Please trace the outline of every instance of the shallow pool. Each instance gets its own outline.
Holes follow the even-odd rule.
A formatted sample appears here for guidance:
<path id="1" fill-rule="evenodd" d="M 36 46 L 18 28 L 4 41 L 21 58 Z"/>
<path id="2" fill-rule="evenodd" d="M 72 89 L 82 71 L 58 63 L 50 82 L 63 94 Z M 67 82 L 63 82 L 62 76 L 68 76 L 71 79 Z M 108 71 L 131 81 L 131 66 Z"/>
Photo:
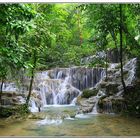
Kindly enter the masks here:
<path id="1" fill-rule="evenodd" d="M 46 115 L 46 118 L 41 120 L 37 120 L 29 119 L 22 121 L 13 120 L 13 121 L 0 120 L 0 136 L 6 136 L 10 137 L 15 136 L 38 137 L 111 137 L 109 136 L 115 137 L 119 136 L 124 137 L 130 136 L 135 137 L 140 136 L 140 119 L 133 118 L 129 117 L 123 117 L 118 115 L 112 114 L 95 114 L 97 115 L 91 114 L 82 115 L 84 114 L 76 115 L 75 119 L 69 116 L 69 115 L 65 118 L 62 119 L 59 115 L 57 117 L 57 114 L 61 114 L 61 112 L 70 112 L 67 110 L 75 111 L 75 107 L 67 107 L 69 106 L 61 107 L 62 106 L 58 107 L 53 106 L 51 107 L 46 107 L 44 112 L 47 113 L 56 113 L 56 117 L 54 118 L 48 118 Z"/>

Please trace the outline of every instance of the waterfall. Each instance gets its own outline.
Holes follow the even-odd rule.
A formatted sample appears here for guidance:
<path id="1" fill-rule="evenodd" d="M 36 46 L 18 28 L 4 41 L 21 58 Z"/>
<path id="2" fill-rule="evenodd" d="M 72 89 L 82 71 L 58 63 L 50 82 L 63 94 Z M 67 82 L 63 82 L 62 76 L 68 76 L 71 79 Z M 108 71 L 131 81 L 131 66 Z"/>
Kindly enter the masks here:
<path id="1" fill-rule="evenodd" d="M 57 68 L 50 70 L 49 70 L 46 72 L 39 72 L 36 74 L 34 88 L 39 92 L 42 102 L 43 106 L 51 104 L 57 105 L 60 104 L 75 104 L 77 99 L 77 96 L 80 95 L 81 91 L 82 90 L 86 88 L 90 88 L 96 85 L 100 80 L 103 76 L 105 71 L 103 68 L 94 68 L 76 67 L 72 67 L 70 68 Z"/>
<path id="2" fill-rule="evenodd" d="M 35 113 L 38 109 L 38 104 L 41 104 L 42 107 L 48 105 L 61 105 L 72 104 L 72 105 L 76 104 L 77 98 L 81 93 L 82 90 L 88 88 L 94 87 L 102 78 L 105 72 L 105 69 L 101 68 L 92 68 L 78 67 L 74 66 L 76 67 L 66 68 L 56 68 L 51 70 L 45 71 L 36 72 L 34 80 L 32 93 L 31 97 L 33 97 L 30 101 L 30 110 Z M 15 83 L 4 83 L 4 88 L 2 88 L 6 91 L 10 91 L 14 92 L 15 91 L 19 92 L 19 90 Z M 28 93 L 28 87 L 22 87 L 25 95 L 29 94 Z M 26 77 L 26 82 L 25 84 L 30 82 L 28 77 L 27 79 Z M 39 102 L 39 99 L 41 103 L 37 103 Z"/>
<path id="3" fill-rule="evenodd" d="M 30 109 L 31 112 L 38 112 L 38 109 L 34 100 L 31 99 L 29 103 L 30 105 L 29 109 Z"/>
<path id="4" fill-rule="evenodd" d="M 98 100 L 96 100 L 95 104 L 92 111 L 92 114 L 98 114 L 97 109 Z"/>
<path id="5" fill-rule="evenodd" d="M 133 81 L 135 80 L 136 68 L 137 59 L 136 58 L 132 58 L 134 59 L 129 60 L 123 67 L 125 74 L 124 72 L 125 78 L 125 82 L 126 86 L 133 85 Z M 118 88 L 118 92 L 113 94 L 116 96 L 110 96 L 106 98 L 106 100 L 103 105 L 103 110 L 107 113 L 112 113 L 114 112 L 113 107 L 112 99 L 115 98 L 117 98 L 121 100 L 122 99 L 124 98 L 121 98 L 123 93 L 123 88 L 121 82 L 119 83 L 118 81 L 119 85 Z M 93 106 L 92 112 L 93 114 L 97 114 L 98 102 L 101 96 L 102 98 L 103 95 L 107 95 L 106 90 L 104 93 L 103 91 L 105 90 L 100 87 L 98 92 L 94 99 L 95 101 L 94 108 Z M 112 71 L 112 74 L 110 76 L 112 75 L 114 77 L 113 81 L 116 82 L 115 78 L 119 76 L 120 78 L 121 74 L 121 72 L 122 71 L 118 70 L 115 72 L 114 70 L 119 66 L 119 63 L 111 63 L 109 68 L 107 69 L 110 71 Z M 120 110 L 125 108 L 125 103 L 124 105 L 121 101 L 121 108 Z M 103 78 L 101 78 L 100 82 L 96 84 L 99 85 L 101 84 L 99 83 L 105 82 Z M 98 96 L 100 93 L 101 95 L 100 97 Z M 115 73 L 113 75 L 113 70 Z M 95 86 L 96 88 L 98 87 L 96 86 Z"/>
<path id="6" fill-rule="evenodd" d="M 137 60 L 138 59 L 134 58 L 132 59 L 125 64 L 123 68 L 124 70 L 128 71 L 128 75 L 126 80 L 125 78 L 126 85 L 132 84 L 132 83 L 135 78 L 136 68 L 136 64 Z"/>
<path id="7" fill-rule="evenodd" d="M 60 72 L 59 69 L 55 69 L 47 72 L 46 73 L 44 80 L 42 77 L 43 76 L 44 78 L 44 72 L 43 74 L 41 77 L 42 71 L 41 73 L 37 73 L 37 77 L 38 81 L 40 81 L 39 86 L 38 84 L 36 88 L 38 88 L 42 101 L 42 102 L 44 106 L 50 104 L 55 104 L 53 105 L 62 104 L 70 104 L 75 97 L 77 97 L 80 91 L 71 85 L 71 78 L 69 74 L 69 70 L 67 69 L 63 69 L 65 70 L 60 69 Z M 67 76 L 66 74 L 64 78 L 64 72 L 67 72 Z M 40 77 L 41 80 L 38 79 Z"/>
<path id="8" fill-rule="evenodd" d="M 33 88 L 31 96 L 30 103 L 30 107 L 29 109 L 33 112 L 39 111 L 38 110 L 38 105 L 43 107 L 47 105 L 66 105 L 70 104 L 75 105 L 77 100 L 77 97 L 81 95 L 83 89 L 90 88 L 94 88 L 92 87 L 99 89 L 97 96 L 94 97 L 94 106 L 92 110 L 92 114 L 97 114 L 98 106 L 98 102 L 101 97 L 106 94 L 108 94 L 99 85 L 103 82 L 102 81 L 107 83 L 104 78 L 106 73 L 104 68 L 88 68 L 80 66 L 74 66 L 76 67 L 64 68 L 57 68 L 45 71 L 41 71 L 36 73 L 33 85 Z M 29 78 L 25 76 L 23 86 L 19 87 L 13 82 L 8 82 L 8 81 L 3 84 L 3 92 L 21 93 L 26 95 L 27 97 L 28 91 L 28 87 L 30 80 Z M 126 86 L 133 84 L 134 78 L 135 80 L 136 62 L 136 58 L 133 58 L 125 64 L 123 68 L 126 73 L 125 80 Z M 108 69 L 109 72 L 110 70 L 109 76 L 115 78 L 113 79 L 115 82 L 118 81 L 114 79 L 120 76 L 120 70 L 117 70 L 119 65 L 118 63 L 112 63 Z M 118 91 L 120 91 L 114 96 L 121 96 L 123 92 L 121 82 L 118 87 Z M 108 102 L 107 103 L 104 107 L 107 110 L 112 110 L 112 104 Z M 25 97 L 23 101 L 21 96 L 21 102 L 25 102 Z"/>
<path id="9" fill-rule="evenodd" d="M 18 90 L 16 84 L 14 83 L 10 83 L 6 82 L 8 83 L 3 83 L 3 91 L 8 92 L 6 91 L 10 92 L 8 91 L 12 92 L 16 92 Z"/>

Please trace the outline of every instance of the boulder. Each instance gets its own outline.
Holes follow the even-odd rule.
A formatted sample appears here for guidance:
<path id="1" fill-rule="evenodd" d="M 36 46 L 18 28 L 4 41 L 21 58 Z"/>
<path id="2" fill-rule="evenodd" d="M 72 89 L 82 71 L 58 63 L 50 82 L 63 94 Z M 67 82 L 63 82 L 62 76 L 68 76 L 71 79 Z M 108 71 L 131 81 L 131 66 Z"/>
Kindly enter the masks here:
<path id="1" fill-rule="evenodd" d="M 106 86 L 106 94 L 109 95 L 114 95 L 118 92 L 118 88 L 119 84 L 118 83 L 108 82 L 108 84 Z"/>
<path id="2" fill-rule="evenodd" d="M 96 96 L 98 92 L 98 90 L 96 89 L 87 89 L 83 90 L 81 97 L 84 98 L 88 98 L 94 96 Z"/>
<path id="3" fill-rule="evenodd" d="M 16 105 L 20 104 L 24 104 L 25 102 L 25 98 L 24 94 L 22 94 L 14 92 L 3 92 L 1 96 L 1 101 L 2 105 L 9 105 L 7 106 L 11 105 L 15 105 L 18 104 Z"/>
<path id="4" fill-rule="evenodd" d="M 123 97 L 119 97 L 109 96 L 111 97 L 107 97 L 102 99 L 100 97 L 98 104 L 98 111 L 102 113 L 119 113 L 125 110 L 126 108 L 126 103 L 124 98 Z"/>
<path id="5" fill-rule="evenodd" d="M 84 113 L 88 113 L 93 111 L 92 110 L 96 102 L 95 96 L 94 96 L 90 98 L 83 98 L 79 96 L 77 100 L 77 104 L 80 105 L 80 110 L 77 112 L 82 113 L 80 112 Z"/>

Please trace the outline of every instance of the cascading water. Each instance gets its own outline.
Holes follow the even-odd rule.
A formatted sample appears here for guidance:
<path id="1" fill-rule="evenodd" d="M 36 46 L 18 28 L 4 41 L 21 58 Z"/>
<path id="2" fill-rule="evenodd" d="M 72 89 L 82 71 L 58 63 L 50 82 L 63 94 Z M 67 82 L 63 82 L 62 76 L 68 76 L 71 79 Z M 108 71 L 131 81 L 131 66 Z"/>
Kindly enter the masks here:
<path id="1" fill-rule="evenodd" d="M 44 106 L 50 104 L 55 104 L 53 105 L 62 104 L 70 104 L 74 98 L 78 96 L 80 91 L 72 86 L 70 83 L 71 83 L 71 76 L 70 78 L 68 71 L 67 74 L 63 79 L 63 71 L 59 71 L 55 70 L 52 72 L 52 71 L 48 71 L 46 78 L 47 79 L 42 80 L 37 87 L 39 91 Z M 48 73 L 51 74 L 49 73 L 50 72 L 51 72 L 51 73 L 54 77 L 53 78 L 49 77 Z M 39 75 L 41 74 L 39 73 L 38 73 Z M 37 77 L 39 77 L 38 75 Z M 41 79 L 43 79 L 42 77 Z"/>
<path id="2" fill-rule="evenodd" d="M 36 100 L 39 98 L 41 101 L 42 106 L 51 105 L 53 105 L 75 104 L 78 96 L 80 95 L 82 90 L 88 88 L 97 87 L 102 81 L 102 80 L 105 76 L 105 69 L 101 68 L 94 68 L 76 67 L 73 67 L 69 68 L 57 68 L 50 70 L 41 72 L 37 72 L 34 80 L 32 96 L 36 96 L 35 97 L 31 99 L 30 103 L 32 107 L 31 111 L 36 111 L 37 109 L 37 104 L 38 104 Z M 136 59 L 135 57 L 134 59 L 132 59 L 123 67 L 125 71 L 129 71 L 128 72 L 126 79 L 125 78 L 126 85 L 132 84 L 133 80 L 135 79 Z M 8 83 L 8 82 L 3 84 L 3 91 L 10 92 L 17 92 L 21 91 L 16 85 L 15 83 Z M 97 113 L 97 107 L 98 101 L 102 94 L 100 93 L 102 92 L 105 94 L 103 91 L 99 90 L 100 91 L 94 99 L 95 100 L 95 104 L 93 108 L 93 113 Z M 119 64 L 111 64 L 109 70 L 115 69 L 118 65 Z M 27 94 L 28 92 L 28 88 L 22 86 L 22 90 Z M 117 75 L 117 72 L 120 74 L 120 71 L 117 71 L 114 75 Z M 119 96 L 122 92 L 119 91 Z"/>
<path id="3" fill-rule="evenodd" d="M 37 73 L 36 79 L 38 79 L 38 81 L 41 81 L 38 85 L 37 83 L 37 88 L 39 92 L 44 106 L 50 104 L 56 104 L 54 105 L 61 104 L 75 104 L 76 102 L 77 96 L 80 95 L 81 91 L 79 90 L 82 90 L 86 88 L 92 87 L 98 83 L 102 77 L 102 75 L 104 71 L 104 69 L 100 68 L 93 68 L 77 67 L 73 67 L 71 68 L 58 68 L 51 70 L 47 71 L 46 74 L 48 76 L 44 76 L 44 72 L 43 74 L 41 73 Z M 42 77 L 47 77 L 43 79 Z"/>
<path id="4" fill-rule="evenodd" d="M 112 100 L 113 98 L 117 100 L 117 99 L 121 101 L 121 100 L 123 101 L 122 95 L 123 93 L 123 88 L 121 83 L 119 79 L 119 81 L 116 81 L 118 80 L 114 78 L 116 78 L 119 76 L 120 79 L 121 74 L 120 70 L 118 70 L 115 68 L 119 66 L 119 63 L 114 63 L 109 65 L 111 66 L 107 69 L 112 72 L 111 76 L 112 75 L 114 79 L 113 81 L 111 84 L 113 85 L 113 82 L 117 82 L 116 83 L 118 82 L 118 91 L 116 94 L 114 92 L 114 96 L 110 96 L 106 98 L 106 101 L 104 100 L 105 101 L 103 105 L 104 111 L 104 112 L 108 113 L 112 113 L 114 112 L 113 109 L 113 105 Z M 124 65 L 123 68 L 126 76 L 125 77 L 125 82 L 126 86 L 132 85 L 134 80 L 135 80 L 136 69 L 136 65 L 137 59 L 135 58 L 133 58 Z M 105 90 L 100 87 L 99 91 L 98 92 L 97 96 L 95 96 L 95 101 L 96 101 L 93 108 L 92 112 L 93 114 L 97 114 L 98 112 L 97 113 L 97 108 L 98 102 L 100 97 L 98 97 L 99 93 L 103 92 L 101 97 L 108 94 L 106 90 Z M 120 106 L 122 106 L 120 110 L 124 108 L 125 108 L 125 104 L 122 103 L 124 102 L 120 102 Z M 99 84 L 103 81 L 101 81 L 96 85 L 101 85 Z M 113 70 L 117 70 L 116 72 Z M 103 82 L 105 82 L 104 80 Z M 116 85 L 117 87 L 117 84 Z"/>
<path id="5" fill-rule="evenodd" d="M 92 110 L 92 114 L 98 114 L 97 109 L 98 102 L 101 97 L 105 95 L 105 93 L 99 90 L 99 92 L 98 92 L 96 97 L 95 95 L 95 102 L 94 106 Z"/>
<path id="6" fill-rule="evenodd" d="M 135 78 L 136 68 L 136 64 L 137 60 L 138 59 L 134 58 L 132 59 L 129 61 L 127 61 L 129 62 L 125 64 L 123 68 L 124 68 L 124 70 L 128 71 L 128 78 L 125 80 L 126 84 L 127 85 L 132 84 L 132 83 Z"/>
<path id="7" fill-rule="evenodd" d="M 3 91 L 7 91 L 14 92 L 18 90 L 16 85 L 14 84 L 16 83 L 3 83 Z"/>
<path id="8" fill-rule="evenodd" d="M 86 88 L 90 88 L 94 86 L 99 82 L 102 77 L 104 70 L 103 68 L 94 68 L 76 67 L 73 67 L 69 68 L 57 68 L 55 69 L 36 73 L 33 85 L 32 95 L 33 97 L 30 102 L 30 104 L 32 107 L 31 111 L 32 110 L 35 110 L 36 112 L 38 104 L 36 100 L 41 99 L 41 106 L 44 106 L 52 104 L 59 105 L 69 104 L 73 104 L 73 106 L 76 102 L 77 96 L 79 96 L 81 94 L 81 90 L 85 89 Z M 8 83 L 3 86 L 5 91 L 19 91 L 17 85 L 12 83 Z M 24 92 L 27 96 L 28 92 L 28 88 L 24 87 Z M 29 84 L 29 78 L 26 78 L 26 80 Z"/>

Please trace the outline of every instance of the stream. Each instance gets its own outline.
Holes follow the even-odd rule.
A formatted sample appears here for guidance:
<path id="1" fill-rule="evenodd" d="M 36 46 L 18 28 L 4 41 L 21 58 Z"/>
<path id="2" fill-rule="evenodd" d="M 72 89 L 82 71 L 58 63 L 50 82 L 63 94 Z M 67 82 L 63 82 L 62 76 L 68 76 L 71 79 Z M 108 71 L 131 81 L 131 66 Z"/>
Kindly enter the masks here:
<path id="1" fill-rule="evenodd" d="M 135 137 L 140 135 L 140 123 L 139 119 L 127 117 L 119 116 L 121 115 L 111 114 L 84 114 L 86 115 L 80 114 L 76 115 L 74 118 L 68 117 L 70 116 L 63 118 L 65 119 L 61 119 L 57 116 L 63 112 L 71 111 L 72 112 L 76 111 L 77 107 L 78 106 L 74 106 L 68 105 L 64 106 L 58 105 L 60 106 L 53 106 L 53 105 L 44 108 L 44 114 L 54 114 L 58 117 L 57 118 L 53 119 L 53 117 L 50 119 L 46 117 L 45 119 L 39 120 L 30 119 L 24 120 L 19 121 L 19 120 L 8 121 L 4 119 L 2 120 L 1 118 L 0 123 L 0 136 L 8 136 L 12 137 L 16 136 L 41 137 L 95 137 L 100 136 L 98 137 L 117 136 L 131 136 Z"/>

